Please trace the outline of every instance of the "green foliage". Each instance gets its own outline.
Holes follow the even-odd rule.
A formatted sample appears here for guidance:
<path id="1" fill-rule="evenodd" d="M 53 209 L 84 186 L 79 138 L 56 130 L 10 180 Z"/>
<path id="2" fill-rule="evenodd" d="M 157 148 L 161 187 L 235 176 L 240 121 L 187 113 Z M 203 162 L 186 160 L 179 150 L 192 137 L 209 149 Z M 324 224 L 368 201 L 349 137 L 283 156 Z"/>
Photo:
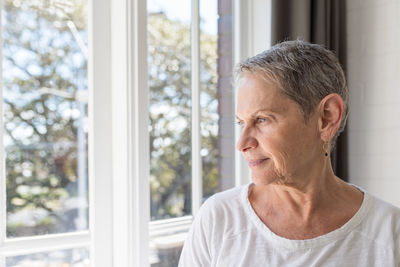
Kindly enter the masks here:
<path id="1" fill-rule="evenodd" d="M 149 32 L 148 36 L 149 54 L 150 119 L 151 171 L 150 183 L 151 189 L 151 219 L 159 219 L 186 215 L 191 213 L 191 94 L 191 62 L 190 29 L 189 25 L 168 19 L 163 13 L 149 15 Z M 204 196 L 208 196 L 216 192 L 218 179 L 217 162 L 217 123 L 218 119 L 217 110 L 217 73 L 216 69 L 217 59 L 217 37 L 202 32 L 200 50 L 201 58 L 201 122 L 203 161 L 203 184 Z"/>
<path id="2" fill-rule="evenodd" d="M 34 214 L 33 221 L 8 221 L 7 230 L 8 237 L 75 231 L 74 221 L 77 217 L 77 208 L 66 210 L 66 201 L 77 197 L 78 161 L 78 115 L 73 115 L 82 108 L 76 93 L 86 89 L 87 71 L 86 60 L 68 25 L 72 21 L 78 32 L 85 40 L 86 34 L 86 3 L 80 0 L 62 1 L 29 1 L 5 0 L 3 21 L 4 111 L 6 158 L 7 211 L 10 219 L 14 215 Z M 190 29 L 188 25 L 168 19 L 164 14 L 151 14 L 149 18 L 148 36 L 150 103 L 150 158 L 151 214 L 152 219 L 170 218 L 191 213 L 191 73 Z M 203 191 L 205 198 L 215 193 L 218 187 L 217 115 L 217 36 L 201 33 L 201 131 L 202 135 Z"/>
<path id="3" fill-rule="evenodd" d="M 10 217 L 25 214 L 29 219 L 33 213 L 34 221 L 9 222 L 7 226 L 7 236 L 18 236 L 72 231 L 71 221 L 76 217 L 77 210 L 66 211 L 65 200 L 71 197 L 76 197 L 77 163 L 77 119 L 70 114 L 79 109 L 80 104 L 75 98 L 77 91 L 86 89 L 87 64 L 68 24 L 72 22 L 81 36 L 85 39 L 86 33 L 86 1 L 32 1 L 4 0 L 3 33 L 3 57 L 4 111 L 6 158 L 7 211 Z"/>

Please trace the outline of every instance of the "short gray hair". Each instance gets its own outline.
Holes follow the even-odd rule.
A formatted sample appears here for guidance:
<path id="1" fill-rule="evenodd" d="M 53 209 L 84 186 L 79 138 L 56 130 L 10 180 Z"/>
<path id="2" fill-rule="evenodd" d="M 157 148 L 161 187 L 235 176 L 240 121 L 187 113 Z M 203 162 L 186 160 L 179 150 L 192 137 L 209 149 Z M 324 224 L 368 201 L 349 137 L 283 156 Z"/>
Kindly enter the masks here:
<path id="1" fill-rule="evenodd" d="M 303 114 L 306 121 L 313 112 L 317 104 L 326 96 L 332 93 L 336 93 L 343 98 L 345 111 L 340 127 L 331 141 L 331 148 L 333 148 L 340 133 L 344 130 L 348 115 L 348 90 L 344 73 L 342 68 L 337 58 L 334 53 L 317 44 L 312 44 L 298 39 L 293 41 L 286 41 L 275 45 L 270 49 L 265 51 L 238 64 L 235 71 L 235 81 L 238 81 L 243 75 L 261 73 L 280 87 L 283 93 L 298 104 Z"/>

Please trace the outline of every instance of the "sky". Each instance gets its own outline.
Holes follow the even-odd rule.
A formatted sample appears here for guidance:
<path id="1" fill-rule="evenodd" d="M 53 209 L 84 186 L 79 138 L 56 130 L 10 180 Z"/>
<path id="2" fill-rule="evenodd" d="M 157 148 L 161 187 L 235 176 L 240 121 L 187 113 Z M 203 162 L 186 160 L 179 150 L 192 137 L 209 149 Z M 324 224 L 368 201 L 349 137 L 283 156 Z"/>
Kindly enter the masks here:
<path id="1" fill-rule="evenodd" d="M 183 22 L 190 23 L 191 15 L 191 0 L 150 0 L 146 3 L 148 3 L 148 12 L 158 12 L 162 11 L 171 19 L 178 20 Z M 201 29 L 208 33 L 213 35 L 217 34 L 217 21 L 218 17 L 217 10 L 217 0 L 199 0 L 200 10 L 200 16 L 203 23 L 201 25 Z"/>

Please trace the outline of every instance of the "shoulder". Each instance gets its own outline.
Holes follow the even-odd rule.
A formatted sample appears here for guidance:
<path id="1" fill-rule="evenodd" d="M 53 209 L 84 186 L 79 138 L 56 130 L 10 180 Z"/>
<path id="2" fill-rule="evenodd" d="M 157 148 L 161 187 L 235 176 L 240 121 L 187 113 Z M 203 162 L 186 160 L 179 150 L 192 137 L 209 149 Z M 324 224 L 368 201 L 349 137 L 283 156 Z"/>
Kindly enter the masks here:
<path id="1" fill-rule="evenodd" d="M 232 201 L 239 200 L 242 196 L 243 193 L 248 189 L 248 185 L 242 185 L 220 192 L 219 192 L 215 194 L 205 201 L 204 206 L 211 205 L 223 205 Z"/>
<path id="2" fill-rule="evenodd" d="M 194 217 L 193 225 L 192 226 L 193 230 L 198 229 L 202 229 L 203 234 L 209 235 L 211 240 L 221 240 L 230 236 L 249 227 L 249 222 L 246 210 L 246 201 L 248 189 L 248 185 L 243 185 L 216 194 L 207 199 L 198 212 Z"/>
<path id="3" fill-rule="evenodd" d="M 228 190 L 217 193 L 207 199 L 201 207 L 199 212 L 196 217 L 208 217 L 213 216 L 211 217 L 231 216 L 238 212 L 243 208 L 244 204 L 244 199 L 247 195 L 248 185 L 242 185 Z"/>
<path id="4" fill-rule="evenodd" d="M 242 203 L 241 199 L 246 192 L 247 186 L 240 186 L 216 194 L 207 199 L 201 207 L 198 213 L 194 215 L 194 220 L 189 232 L 183 248 L 180 260 L 180 266 L 210 266 L 214 257 L 219 251 L 225 237 L 235 230 L 233 226 L 237 222 L 236 218 L 241 217 Z"/>
<path id="5" fill-rule="evenodd" d="M 396 251 L 396 253 L 400 253 L 400 208 L 397 207 L 381 199 L 364 192 L 367 198 L 369 208 L 365 218 L 362 224 L 362 233 L 377 245 L 384 246 L 388 248 L 392 251 Z"/>
<path id="6" fill-rule="evenodd" d="M 370 214 L 373 218 L 376 223 L 382 226 L 386 225 L 388 226 L 390 225 L 392 230 L 398 233 L 397 237 L 399 237 L 400 235 L 400 208 L 393 205 L 385 201 L 374 196 L 369 195 L 369 196 L 371 200 L 372 211 Z"/>
<path id="7" fill-rule="evenodd" d="M 382 222 L 390 223 L 400 228 L 400 208 L 393 205 L 371 194 L 367 191 L 355 185 L 350 184 L 355 187 L 364 193 L 364 200 L 362 206 L 366 206 L 366 218 L 369 222 L 374 223 L 384 223 Z"/>
<path id="8" fill-rule="evenodd" d="M 365 193 L 369 199 L 371 212 L 369 214 L 373 219 L 374 217 L 374 221 L 381 222 L 387 222 L 397 226 L 398 227 L 400 227 L 400 208 L 393 205 L 379 198 L 374 196 L 367 193 Z"/>

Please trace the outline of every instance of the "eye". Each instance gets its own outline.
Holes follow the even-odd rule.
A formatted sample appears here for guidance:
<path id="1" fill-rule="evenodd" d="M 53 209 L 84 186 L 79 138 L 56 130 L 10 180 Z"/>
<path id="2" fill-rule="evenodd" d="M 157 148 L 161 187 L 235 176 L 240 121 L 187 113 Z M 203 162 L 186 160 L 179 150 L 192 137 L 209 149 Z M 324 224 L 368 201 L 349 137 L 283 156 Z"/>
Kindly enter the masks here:
<path id="1" fill-rule="evenodd" d="M 242 121 L 238 121 L 240 120 L 236 121 L 236 123 L 237 125 L 242 127 L 244 124 L 244 122 Z"/>
<path id="2" fill-rule="evenodd" d="M 264 123 L 268 121 L 268 119 L 266 118 L 259 117 L 257 118 L 256 119 L 256 123 Z"/>

